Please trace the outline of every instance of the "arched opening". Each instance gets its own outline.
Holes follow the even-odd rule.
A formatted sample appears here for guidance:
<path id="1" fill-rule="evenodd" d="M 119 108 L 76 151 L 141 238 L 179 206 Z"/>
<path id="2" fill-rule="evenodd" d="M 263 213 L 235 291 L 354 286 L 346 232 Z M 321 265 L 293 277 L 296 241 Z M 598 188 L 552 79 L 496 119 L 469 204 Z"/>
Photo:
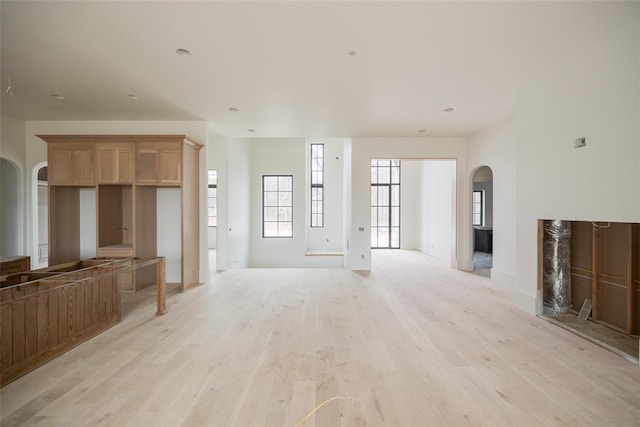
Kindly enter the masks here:
<path id="1" fill-rule="evenodd" d="M 490 271 L 493 265 L 493 173 L 490 167 L 486 166 L 482 166 L 475 170 L 472 176 L 472 188 L 471 215 L 473 243 L 473 268 L 474 272 L 490 277 Z"/>
<path id="2" fill-rule="evenodd" d="M 20 181 L 20 171 L 17 165 L 8 159 L 0 158 L 0 201 L 1 199 L 0 208 L 0 256 L 12 256 L 21 255 L 22 249 L 21 240 L 21 217 L 20 200 L 21 194 Z"/>
<path id="3" fill-rule="evenodd" d="M 36 181 L 36 205 L 34 211 L 36 217 L 34 223 L 38 226 L 35 230 L 36 242 L 36 251 L 35 255 L 37 266 L 40 268 L 48 266 L 48 169 L 46 164 L 41 164 L 35 167 Z"/>

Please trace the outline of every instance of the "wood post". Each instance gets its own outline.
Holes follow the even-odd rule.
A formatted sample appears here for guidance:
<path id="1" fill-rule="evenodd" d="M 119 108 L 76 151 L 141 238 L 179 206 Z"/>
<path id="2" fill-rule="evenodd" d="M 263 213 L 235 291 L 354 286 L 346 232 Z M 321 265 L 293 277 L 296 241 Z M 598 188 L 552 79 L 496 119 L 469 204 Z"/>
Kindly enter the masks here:
<path id="1" fill-rule="evenodd" d="M 600 319 L 600 302 L 599 300 L 600 290 L 600 230 L 594 223 L 592 226 L 592 317 L 595 321 Z"/>
<path id="2" fill-rule="evenodd" d="M 633 229 L 633 224 L 627 224 L 627 262 L 626 275 L 627 297 L 627 333 L 631 335 L 635 333 L 637 329 L 636 319 L 637 301 L 637 294 L 634 282 L 634 263 L 637 258 Z"/>
<path id="3" fill-rule="evenodd" d="M 156 272 L 157 294 L 157 310 L 156 315 L 163 315 L 167 312 L 166 303 L 166 294 L 165 271 L 165 258 L 161 256 L 161 261 L 156 264 Z"/>

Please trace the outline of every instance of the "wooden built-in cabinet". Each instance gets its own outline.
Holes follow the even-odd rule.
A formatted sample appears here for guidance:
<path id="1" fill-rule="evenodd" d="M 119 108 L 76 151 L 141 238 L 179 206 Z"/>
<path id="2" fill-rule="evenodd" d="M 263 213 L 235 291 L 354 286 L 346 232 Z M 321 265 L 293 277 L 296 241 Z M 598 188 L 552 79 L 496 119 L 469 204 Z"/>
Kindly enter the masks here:
<path id="1" fill-rule="evenodd" d="M 136 184 L 141 185 L 150 185 L 171 186 L 180 185 L 182 178 L 182 152 L 180 144 L 170 143 L 148 144 L 140 143 L 137 148 L 137 156 L 138 164 Z"/>
<path id="2" fill-rule="evenodd" d="M 203 146 L 184 135 L 44 135 L 39 137 L 48 143 L 49 175 L 49 248 L 49 262 L 53 265 L 80 259 L 80 187 L 91 187 L 95 188 L 96 228 L 96 253 L 98 257 L 157 257 L 157 202 L 156 189 L 162 187 L 176 187 L 180 189 L 181 273 L 183 290 L 199 283 L 199 150 Z M 155 282 L 155 273 L 140 269 L 130 281 L 132 291 Z"/>
<path id="3" fill-rule="evenodd" d="M 49 185 L 88 186 L 93 186 L 95 182 L 94 151 L 92 147 L 88 147 L 85 145 L 70 143 L 62 143 L 48 149 L 48 175 Z"/>
<path id="4" fill-rule="evenodd" d="M 97 184 L 113 183 L 124 184 L 133 184 L 135 175 L 135 144 L 101 144 L 96 147 L 97 163 Z"/>

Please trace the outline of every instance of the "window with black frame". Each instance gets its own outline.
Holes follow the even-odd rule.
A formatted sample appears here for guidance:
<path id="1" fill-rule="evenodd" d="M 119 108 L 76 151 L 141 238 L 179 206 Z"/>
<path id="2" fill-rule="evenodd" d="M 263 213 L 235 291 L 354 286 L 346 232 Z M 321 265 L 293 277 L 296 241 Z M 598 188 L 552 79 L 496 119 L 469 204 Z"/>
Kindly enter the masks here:
<path id="1" fill-rule="evenodd" d="M 371 246 L 373 249 L 390 248 L 400 248 L 400 160 L 371 160 Z"/>
<path id="2" fill-rule="evenodd" d="M 293 176 L 289 175 L 265 175 L 262 177 L 263 197 L 263 238 L 293 238 Z"/>

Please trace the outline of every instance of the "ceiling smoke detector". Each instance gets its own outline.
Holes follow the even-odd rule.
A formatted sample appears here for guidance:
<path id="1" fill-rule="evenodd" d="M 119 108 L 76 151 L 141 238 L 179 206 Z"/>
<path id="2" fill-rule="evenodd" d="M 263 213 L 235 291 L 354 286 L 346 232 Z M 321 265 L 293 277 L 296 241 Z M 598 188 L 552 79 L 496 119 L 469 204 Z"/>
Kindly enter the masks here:
<path id="1" fill-rule="evenodd" d="M 133 100 L 137 100 L 139 99 L 137 95 L 133 94 L 128 94 L 127 96 L 128 98 Z"/>
<path id="2" fill-rule="evenodd" d="M 231 112 L 237 112 L 239 111 L 238 108 L 234 107 L 229 107 L 228 111 L 229 110 Z"/>
<path id="3" fill-rule="evenodd" d="M 452 107 L 447 107 L 449 108 L 445 108 L 443 111 L 446 113 L 453 112 L 454 110 L 454 108 Z"/>
<path id="4" fill-rule="evenodd" d="M 191 56 L 191 52 L 188 50 L 183 48 L 180 48 L 176 49 L 176 54 L 180 56 Z"/>
<path id="5" fill-rule="evenodd" d="M 65 99 L 64 96 L 57 94 L 51 94 L 51 97 L 58 100 L 63 100 Z"/>

